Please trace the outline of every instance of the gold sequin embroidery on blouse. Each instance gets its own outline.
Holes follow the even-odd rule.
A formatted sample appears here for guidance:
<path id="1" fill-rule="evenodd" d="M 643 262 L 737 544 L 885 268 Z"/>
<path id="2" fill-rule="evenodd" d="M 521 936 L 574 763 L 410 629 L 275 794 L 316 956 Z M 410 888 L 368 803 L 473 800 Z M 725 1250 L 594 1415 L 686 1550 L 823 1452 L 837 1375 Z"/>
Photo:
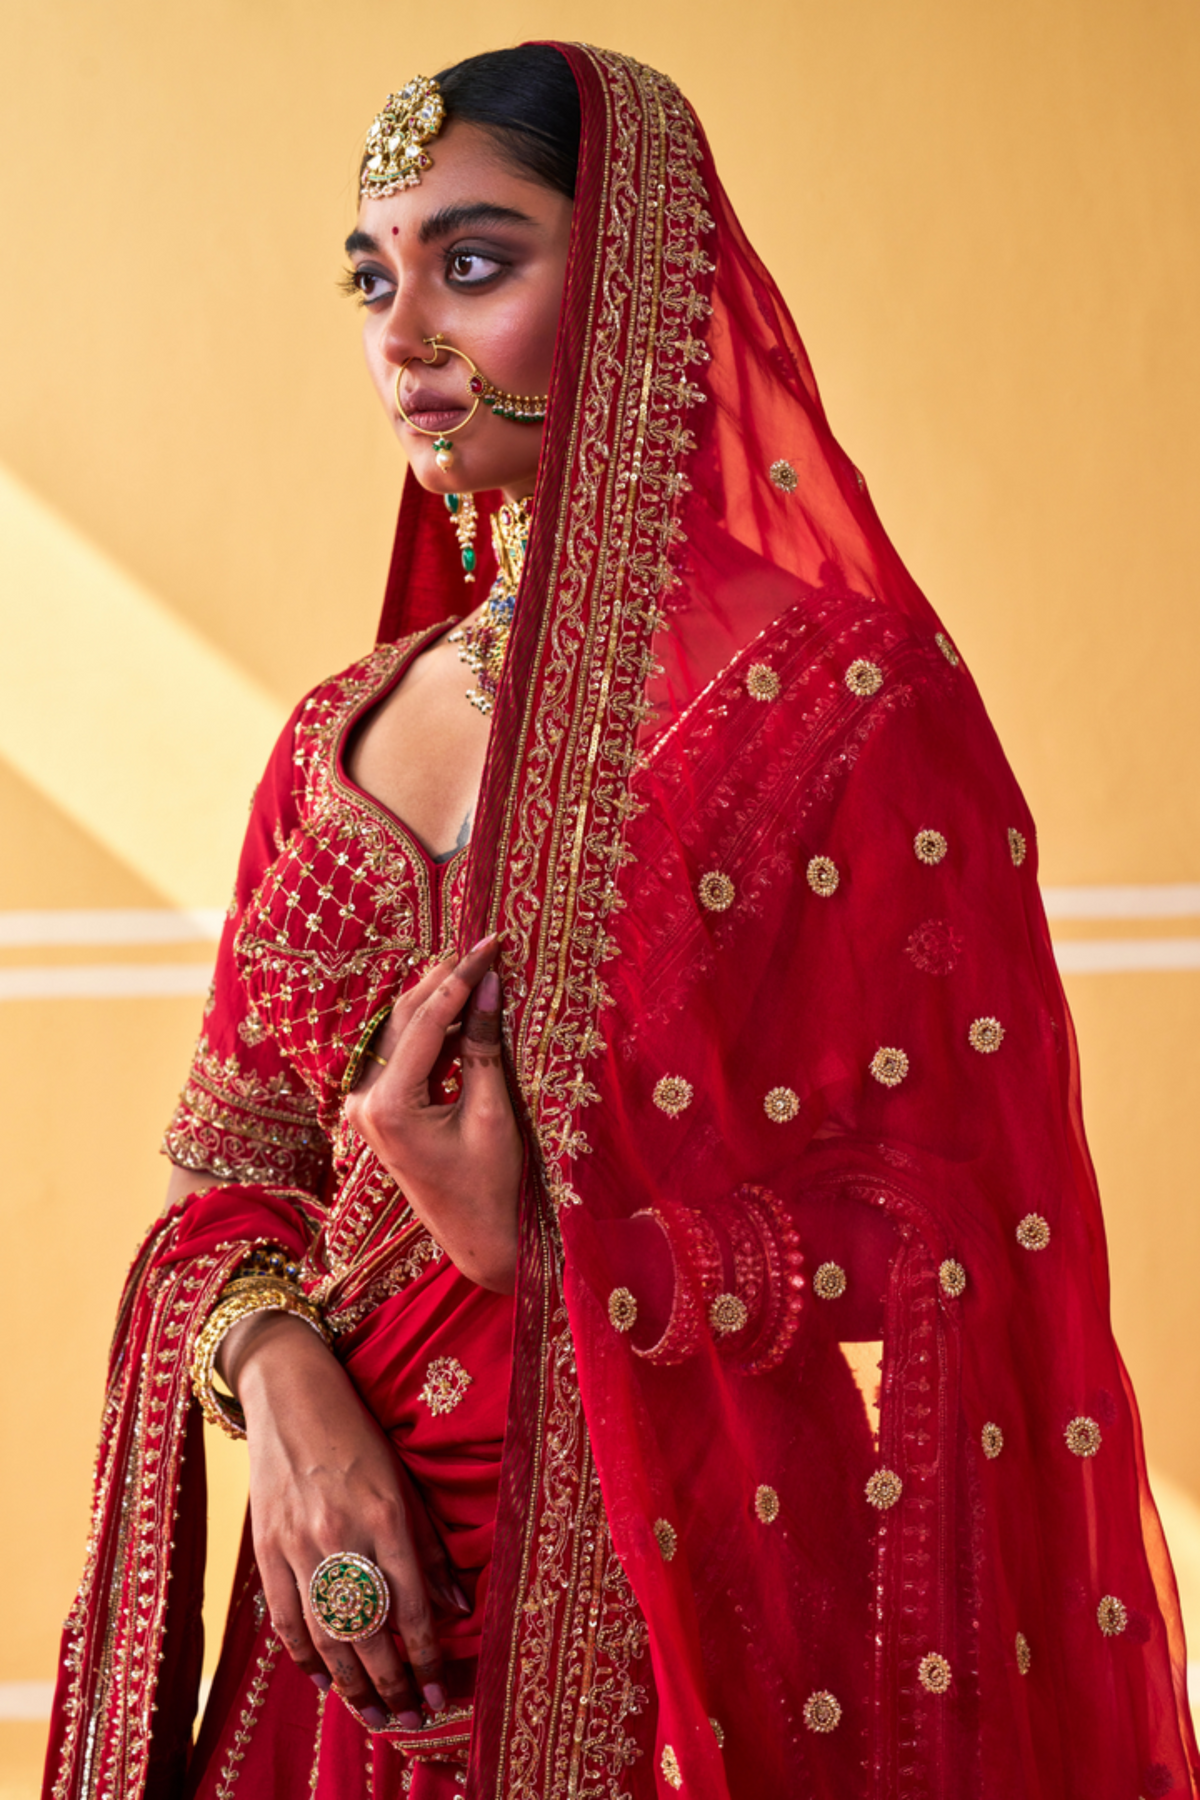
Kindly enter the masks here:
<path id="1" fill-rule="evenodd" d="M 785 459 L 778 459 L 771 464 L 769 471 L 769 478 L 778 489 L 789 494 L 795 491 L 798 485 L 798 475 L 793 465 Z"/>
<path id="2" fill-rule="evenodd" d="M 866 659 L 857 659 L 850 664 L 845 674 L 845 684 L 851 693 L 860 698 L 870 697 L 877 693 L 883 684 L 883 672 L 877 664 Z"/>
<path id="3" fill-rule="evenodd" d="M 951 641 L 944 632 L 938 631 L 934 636 L 934 641 L 942 654 L 952 667 L 958 667 L 960 663 L 960 656 Z"/>
<path id="4" fill-rule="evenodd" d="M 729 876 L 719 871 L 711 871 L 701 876 L 697 889 L 698 897 L 702 905 L 708 910 L 716 912 L 724 912 L 732 905 L 736 895 L 735 885 Z"/>
<path id="5" fill-rule="evenodd" d="M 831 897 L 838 888 L 840 877 L 837 867 L 832 859 L 824 855 L 813 856 L 807 866 L 806 877 L 811 890 L 820 897 Z"/>
<path id="6" fill-rule="evenodd" d="M 473 1379 L 467 1370 L 453 1356 L 436 1358 L 427 1365 L 425 1382 L 419 1397 L 434 1415 L 446 1414 L 454 1410 L 462 1400 Z"/>
<path id="7" fill-rule="evenodd" d="M 611 1323 L 618 1332 L 627 1333 L 637 1321 L 638 1311 L 636 1299 L 628 1288 L 621 1286 L 616 1288 L 610 1293 L 607 1304 L 608 1315 Z"/>
<path id="8" fill-rule="evenodd" d="M 1128 1622 L 1128 1613 L 1124 1604 L 1117 1596 L 1107 1595 L 1101 1599 L 1097 1609 L 1097 1621 L 1102 1634 L 1111 1637 L 1121 1635 L 1126 1629 Z"/>
<path id="9" fill-rule="evenodd" d="M 940 863 L 948 853 L 948 841 L 940 831 L 932 828 L 922 828 L 916 835 L 913 842 L 914 852 L 920 862 L 929 866 L 934 866 Z"/>
<path id="10" fill-rule="evenodd" d="M 713 1299 L 708 1309 L 708 1319 L 713 1332 L 720 1337 L 741 1331 L 747 1324 L 749 1315 L 747 1305 L 734 1293 L 720 1293 Z"/>
<path id="11" fill-rule="evenodd" d="M 880 1511 L 886 1511 L 898 1502 L 902 1495 L 903 1485 L 901 1477 L 895 1472 L 886 1468 L 881 1468 L 873 1473 L 866 1482 L 864 1491 L 868 1503 L 874 1508 Z"/>
<path id="12" fill-rule="evenodd" d="M 1020 867 L 1026 858 L 1027 850 L 1027 845 L 1025 837 L 1017 828 L 1009 827 L 1007 834 L 1010 855 L 1014 866 Z"/>
<path id="13" fill-rule="evenodd" d="M 962 1264 L 955 1259 L 946 1259 L 941 1264 L 939 1270 L 939 1279 L 943 1292 L 951 1298 L 958 1298 L 964 1293 L 967 1283 L 966 1271 Z"/>
<path id="14" fill-rule="evenodd" d="M 1015 1639 L 1015 1650 L 1017 1666 L 1020 1674 L 1024 1676 L 1028 1674 L 1032 1663 L 1032 1653 L 1029 1641 L 1022 1632 L 1017 1632 Z"/>
<path id="15" fill-rule="evenodd" d="M 768 1118 L 776 1123 L 785 1123 L 795 1119 L 800 1109 L 799 1097 L 793 1090 L 785 1086 L 778 1086 L 768 1091 L 764 1098 L 763 1107 Z"/>
<path id="16" fill-rule="evenodd" d="M 1043 1216 L 1031 1212 L 1023 1217 L 1016 1228 L 1017 1241 L 1025 1249 L 1031 1251 L 1042 1251 L 1049 1245 L 1051 1237 L 1050 1226 Z"/>
<path id="17" fill-rule="evenodd" d="M 984 1016 L 973 1021 L 968 1031 L 968 1040 L 971 1047 L 980 1054 L 992 1054 L 999 1049 L 1006 1034 L 1004 1027 L 998 1019 L 993 1016 Z"/>
<path id="18" fill-rule="evenodd" d="M 1077 1457 L 1088 1458 L 1095 1456 L 1102 1444 L 1102 1433 L 1098 1422 L 1090 1417 L 1081 1415 L 1074 1418 L 1065 1426 L 1064 1437 L 1068 1449 Z"/>
<path id="19" fill-rule="evenodd" d="M 871 1074 L 877 1082 L 891 1089 L 901 1084 L 909 1072 L 910 1065 L 907 1053 L 902 1049 L 895 1047 L 880 1047 L 872 1057 L 869 1067 Z"/>
<path id="20" fill-rule="evenodd" d="M 923 1657 L 918 1667 L 918 1679 L 927 1692 L 937 1695 L 945 1694 L 949 1689 L 952 1679 L 952 1671 L 948 1660 L 939 1653 L 931 1652 Z"/>
<path id="21" fill-rule="evenodd" d="M 709 1721 L 718 1745 L 718 1749 L 723 1749 L 725 1742 L 725 1731 L 719 1720 L 715 1717 L 710 1716 Z"/>
<path id="22" fill-rule="evenodd" d="M 652 1526 L 653 1534 L 664 1561 L 670 1562 L 676 1554 L 678 1542 L 677 1532 L 672 1524 L 664 1518 L 657 1518 Z"/>
<path id="23" fill-rule="evenodd" d="M 819 1690 L 808 1697 L 803 1708 L 803 1719 L 807 1728 L 816 1733 L 829 1733 L 836 1729 L 842 1717 L 842 1708 L 833 1694 L 825 1690 Z"/>
<path id="24" fill-rule="evenodd" d="M 670 1786 L 677 1789 L 681 1789 L 683 1780 L 677 1756 L 672 1746 L 668 1744 L 664 1746 L 661 1757 L 660 1764 L 663 1776 Z"/>
<path id="25" fill-rule="evenodd" d="M 675 1117 L 684 1112 L 690 1105 L 694 1096 L 694 1090 L 691 1083 L 681 1076 L 670 1075 L 660 1078 L 653 1091 L 653 1103 L 668 1116 Z"/>
<path id="26" fill-rule="evenodd" d="M 747 671 L 745 683 L 747 692 L 752 699 L 762 702 L 773 701 L 779 697 L 782 686 L 779 674 L 768 664 L 760 662 L 751 665 Z"/>
<path id="27" fill-rule="evenodd" d="M 981 1429 L 981 1445 L 984 1455 L 991 1460 L 995 1460 L 1001 1454 L 1004 1444 L 1004 1437 L 1002 1429 L 998 1424 L 988 1421 Z"/>
<path id="28" fill-rule="evenodd" d="M 847 1277 L 843 1268 L 835 1262 L 829 1261 L 820 1265 L 814 1273 L 812 1281 L 813 1292 L 815 1296 L 824 1300 L 833 1300 L 839 1298 L 845 1293 L 847 1286 Z"/>
<path id="29" fill-rule="evenodd" d="M 754 1510 L 761 1523 L 770 1524 L 778 1519 L 781 1508 L 780 1498 L 776 1490 L 768 1484 L 762 1484 L 756 1490 L 754 1502 Z"/>

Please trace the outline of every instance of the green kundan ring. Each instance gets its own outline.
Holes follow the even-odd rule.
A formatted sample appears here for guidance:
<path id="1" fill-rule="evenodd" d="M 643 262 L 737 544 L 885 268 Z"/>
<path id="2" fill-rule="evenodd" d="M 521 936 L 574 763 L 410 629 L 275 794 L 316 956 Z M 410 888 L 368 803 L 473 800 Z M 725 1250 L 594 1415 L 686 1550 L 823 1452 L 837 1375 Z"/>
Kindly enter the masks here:
<path id="1" fill-rule="evenodd" d="M 390 1607 L 390 1592 L 384 1575 L 375 1563 L 359 1553 L 345 1552 L 326 1557 L 313 1572 L 309 1592 L 312 1613 L 326 1635 L 340 1642 L 362 1641 L 373 1636 L 382 1628 Z"/>

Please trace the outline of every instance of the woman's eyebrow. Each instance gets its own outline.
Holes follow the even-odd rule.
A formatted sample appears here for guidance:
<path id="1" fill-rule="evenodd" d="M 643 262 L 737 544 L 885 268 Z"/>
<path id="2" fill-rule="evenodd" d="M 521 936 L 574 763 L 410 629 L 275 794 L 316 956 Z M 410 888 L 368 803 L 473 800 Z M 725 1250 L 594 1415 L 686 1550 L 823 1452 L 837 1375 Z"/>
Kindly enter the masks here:
<path id="1" fill-rule="evenodd" d="M 493 203 L 482 202 L 448 206 L 431 215 L 420 226 L 418 236 L 420 243 L 427 244 L 468 227 L 484 225 L 536 225 L 537 221 L 517 210 Z"/>
<path id="2" fill-rule="evenodd" d="M 379 247 L 376 239 L 369 234 L 359 230 L 354 230 L 345 240 L 344 249 L 347 255 L 352 255 L 360 252 L 367 253 L 378 253 Z"/>

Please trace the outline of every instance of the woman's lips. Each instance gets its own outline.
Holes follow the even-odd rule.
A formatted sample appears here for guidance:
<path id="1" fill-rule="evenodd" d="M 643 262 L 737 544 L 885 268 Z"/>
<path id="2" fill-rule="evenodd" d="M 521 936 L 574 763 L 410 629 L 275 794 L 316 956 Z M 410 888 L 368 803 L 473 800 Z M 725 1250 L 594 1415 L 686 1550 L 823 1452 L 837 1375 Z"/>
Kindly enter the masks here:
<path id="1" fill-rule="evenodd" d="M 428 390 L 417 389 L 411 396 L 400 395 L 409 421 L 424 431 L 441 432 L 451 429 L 465 419 L 469 409 L 466 405 L 452 402 L 444 396 Z"/>

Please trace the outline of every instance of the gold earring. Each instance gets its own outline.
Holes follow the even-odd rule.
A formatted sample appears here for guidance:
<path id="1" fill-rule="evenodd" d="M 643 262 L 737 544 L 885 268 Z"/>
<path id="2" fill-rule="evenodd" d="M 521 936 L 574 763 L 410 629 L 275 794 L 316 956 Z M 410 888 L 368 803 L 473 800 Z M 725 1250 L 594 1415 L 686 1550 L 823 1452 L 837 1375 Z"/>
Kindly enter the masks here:
<path id="1" fill-rule="evenodd" d="M 437 466 L 443 470 L 450 470 L 454 448 L 450 434 L 462 430 L 473 418 L 483 398 L 482 392 L 474 393 L 472 404 L 465 417 L 456 425 L 444 431 L 432 431 L 419 427 L 408 417 L 400 398 L 400 382 L 409 363 L 415 359 L 428 366 L 439 366 L 439 356 L 442 351 L 461 358 L 467 364 L 473 378 L 480 378 L 477 367 L 467 354 L 448 344 L 440 333 L 422 339 L 423 343 L 432 346 L 433 354 L 427 358 L 406 358 L 399 366 L 395 382 L 395 402 L 398 416 L 413 430 L 432 439 Z"/>
<path id="2" fill-rule="evenodd" d="M 473 494 L 448 493 L 443 497 L 454 526 L 460 550 L 465 581 L 469 584 L 474 582 L 477 559 L 474 546 L 477 524 L 477 512 Z"/>

